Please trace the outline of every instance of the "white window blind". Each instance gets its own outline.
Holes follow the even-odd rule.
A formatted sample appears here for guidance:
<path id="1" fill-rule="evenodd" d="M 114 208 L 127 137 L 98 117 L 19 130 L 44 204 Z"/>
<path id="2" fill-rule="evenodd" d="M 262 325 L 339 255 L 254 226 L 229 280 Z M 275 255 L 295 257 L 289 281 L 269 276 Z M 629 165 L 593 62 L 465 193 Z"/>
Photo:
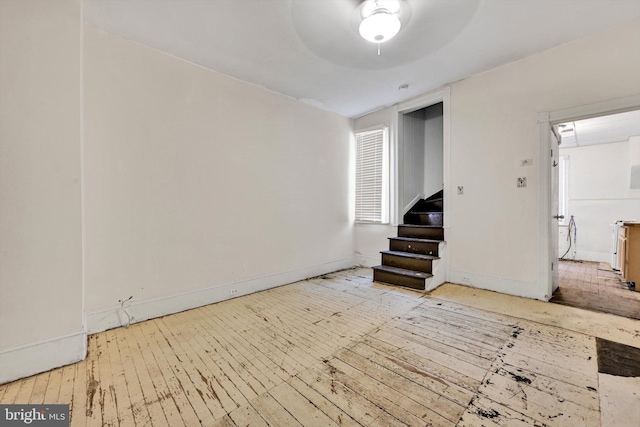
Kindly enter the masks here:
<path id="1" fill-rule="evenodd" d="M 385 150 L 386 128 L 356 134 L 356 210 L 355 217 L 356 221 L 371 222 L 383 222 L 385 215 L 384 209 L 385 203 L 383 198 L 385 194 Z"/>
<path id="2" fill-rule="evenodd" d="M 559 198 L 558 211 L 558 215 L 564 216 L 564 219 L 560 219 L 559 222 L 561 224 L 568 224 L 568 164 L 569 160 L 568 157 L 560 157 L 559 160 L 558 170 L 559 178 L 558 183 L 559 189 L 558 194 Z"/>

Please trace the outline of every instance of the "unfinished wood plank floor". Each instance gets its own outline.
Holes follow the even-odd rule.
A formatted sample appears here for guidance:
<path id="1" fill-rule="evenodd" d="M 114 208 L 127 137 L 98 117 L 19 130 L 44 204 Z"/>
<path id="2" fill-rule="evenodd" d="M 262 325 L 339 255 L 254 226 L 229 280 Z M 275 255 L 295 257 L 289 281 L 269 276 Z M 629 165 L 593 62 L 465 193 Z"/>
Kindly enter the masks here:
<path id="1" fill-rule="evenodd" d="M 640 292 L 631 291 L 623 281 L 619 272 L 614 272 L 608 263 L 603 263 L 583 261 L 572 261 L 560 260 L 558 264 L 559 274 L 559 288 L 554 292 L 551 302 L 591 310 L 603 312 L 636 319 L 640 319 Z"/>
<path id="2" fill-rule="evenodd" d="M 522 318 L 485 310 L 455 301 L 451 295 L 440 297 L 371 282 L 371 269 L 352 269 L 90 336 L 88 357 L 86 361 L 0 386 L 0 403 L 71 403 L 71 426 L 497 426 L 600 426 L 601 418 L 596 345 L 592 335 L 555 327 L 568 307 L 559 307 L 558 317 Z M 626 319 L 628 328 L 640 334 L 640 322 Z M 624 415 L 616 414 L 618 425 L 625 425 Z"/>

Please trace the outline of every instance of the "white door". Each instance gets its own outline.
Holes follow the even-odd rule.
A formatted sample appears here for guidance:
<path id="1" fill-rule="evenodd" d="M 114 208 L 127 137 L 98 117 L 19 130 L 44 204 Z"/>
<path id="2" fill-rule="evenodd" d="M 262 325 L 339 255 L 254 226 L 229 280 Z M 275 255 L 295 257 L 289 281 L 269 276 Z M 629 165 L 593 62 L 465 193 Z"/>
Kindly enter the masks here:
<path id="1" fill-rule="evenodd" d="M 558 220 L 562 218 L 559 215 L 559 141 L 555 133 L 551 129 L 550 133 L 551 149 L 551 214 L 553 218 L 551 225 L 551 235 L 550 248 L 552 266 L 551 264 L 552 293 L 559 287 L 558 257 L 558 249 L 559 229 Z"/>

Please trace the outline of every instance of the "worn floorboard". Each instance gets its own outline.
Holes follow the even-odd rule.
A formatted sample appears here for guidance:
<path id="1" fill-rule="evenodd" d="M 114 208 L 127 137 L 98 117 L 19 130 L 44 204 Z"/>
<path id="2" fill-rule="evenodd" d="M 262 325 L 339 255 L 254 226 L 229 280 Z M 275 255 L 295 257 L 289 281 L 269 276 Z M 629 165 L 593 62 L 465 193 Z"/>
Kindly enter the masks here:
<path id="1" fill-rule="evenodd" d="M 72 426 L 312 426 L 605 426 L 637 425 L 638 378 L 599 373 L 599 352 L 618 361 L 640 348 L 640 322 L 448 284 L 429 294 L 371 282 L 371 269 L 360 268 L 335 273 L 90 336 L 87 360 L 0 386 L 0 403 L 70 403 Z M 624 355 L 609 349 L 626 349 Z"/>
<path id="2" fill-rule="evenodd" d="M 604 263 L 584 261 L 565 261 L 561 260 L 558 264 L 559 276 L 559 287 L 553 295 L 551 302 L 591 310 L 637 319 L 640 319 L 640 292 L 631 291 L 623 281 L 619 272 L 615 272 L 608 263 Z"/>

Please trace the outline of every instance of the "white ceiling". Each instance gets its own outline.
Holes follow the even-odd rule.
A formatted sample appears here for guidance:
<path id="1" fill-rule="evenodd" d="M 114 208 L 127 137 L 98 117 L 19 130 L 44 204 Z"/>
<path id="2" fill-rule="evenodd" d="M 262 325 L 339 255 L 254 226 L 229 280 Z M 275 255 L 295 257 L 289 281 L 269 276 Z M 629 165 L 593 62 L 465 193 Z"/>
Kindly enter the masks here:
<path id="1" fill-rule="evenodd" d="M 561 148 L 567 148 L 582 147 L 591 145 L 627 141 L 630 137 L 640 135 L 640 110 L 627 112 L 560 124 L 558 128 L 561 138 Z"/>
<path id="2" fill-rule="evenodd" d="M 358 34 L 360 0 L 84 0 L 83 12 L 85 22 L 115 34 L 225 74 L 349 117 L 354 117 L 410 98 L 438 87 L 640 17 L 640 0 L 405 0 L 402 15 L 403 27 L 397 37 L 381 45 L 382 55 L 377 57 L 376 45 L 365 41 Z M 409 84 L 408 90 L 398 91 L 401 84 Z"/>

